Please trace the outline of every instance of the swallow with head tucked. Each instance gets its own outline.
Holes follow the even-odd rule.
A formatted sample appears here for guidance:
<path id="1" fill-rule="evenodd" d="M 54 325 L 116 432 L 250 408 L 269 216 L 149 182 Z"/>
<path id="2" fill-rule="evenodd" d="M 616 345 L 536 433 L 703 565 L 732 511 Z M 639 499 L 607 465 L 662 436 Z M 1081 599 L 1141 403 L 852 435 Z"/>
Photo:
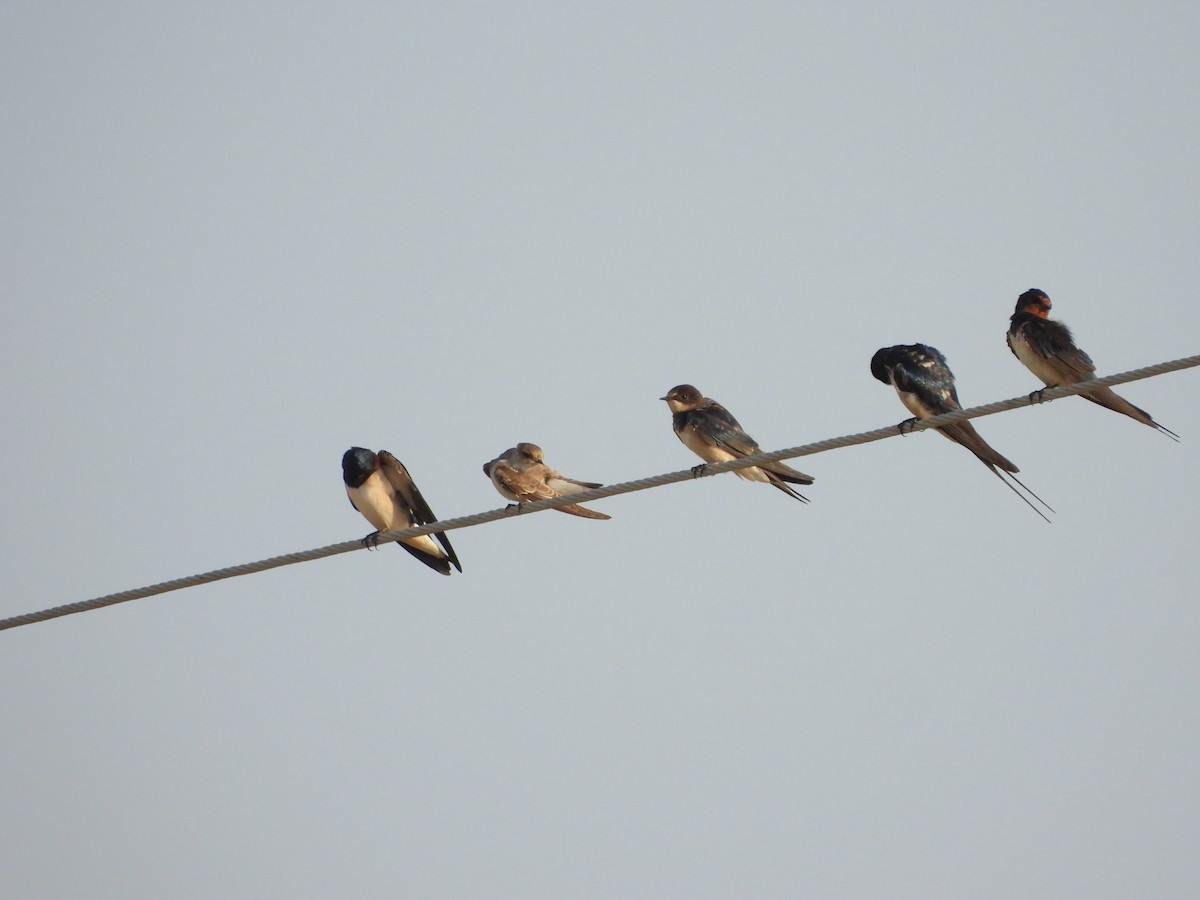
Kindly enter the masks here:
<path id="1" fill-rule="evenodd" d="M 377 453 L 361 447 L 353 447 L 345 452 L 342 463 L 344 485 L 351 503 L 377 530 L 362 540 L 370 547 L 381 532 L 400 530 L 418 525 L 432 524 L 437 519 L 402 463 L 388 451 L 382 450 Z M 451 563 L 461 574 L 462 568 L 446 534 L 436 533 L 401 539 L 398 544 L 423 563 L 444 575 L 449 575 Z"/>
<path id="2" fill-rule="evenodd" d="M 871 374 L 883 383 L 892 385 L 905 407 L 919 419 L 925 419 L 963 408 L 957 396 L 953 375 L 943 355 L 935 348 L 922 344 L 913 344 L 879 349 L 871 360 Z M 944 436 L 969 450 L 1043 519 L 1050 520 L 1009 481 L 1014 482 L 1051 512 L 1055 511 L 1015 477 L 1018 467 L 991 447 L 978 433 L 968 419 L 937 428 Z"/>

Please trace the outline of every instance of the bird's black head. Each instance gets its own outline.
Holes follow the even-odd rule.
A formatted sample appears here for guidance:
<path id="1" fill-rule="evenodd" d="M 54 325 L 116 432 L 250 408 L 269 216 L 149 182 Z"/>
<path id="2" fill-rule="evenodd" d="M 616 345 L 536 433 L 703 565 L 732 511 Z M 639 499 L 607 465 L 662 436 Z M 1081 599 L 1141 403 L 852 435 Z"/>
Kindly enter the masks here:
<path id="1" fill-rule="evenodd" d="M 877 379 L 886 384 L 892 384 L 888 368 L 890 355 L 898 348 L 892 347 L 879 349 L 871 359 L 870 368 L 872 375 Z"/>
<path id="2" fill-rule="evenodd" d="M 375 452 L 361 447 L 352 447 L 344 453 L 342 460 L 343 478 L 345 484 L 351 487 L 360 487 L 378 467 L 378 459 Z"/>
<path id="3" fill-rule="evenodd" d="M 1046 293 L 1039 289 L 1029 289 L 1019 296 L 1014 314 L 1020 314 L 1024 311 L 1043 318 L 1047 317 L 1052 307 L 1050 299 Z"/>

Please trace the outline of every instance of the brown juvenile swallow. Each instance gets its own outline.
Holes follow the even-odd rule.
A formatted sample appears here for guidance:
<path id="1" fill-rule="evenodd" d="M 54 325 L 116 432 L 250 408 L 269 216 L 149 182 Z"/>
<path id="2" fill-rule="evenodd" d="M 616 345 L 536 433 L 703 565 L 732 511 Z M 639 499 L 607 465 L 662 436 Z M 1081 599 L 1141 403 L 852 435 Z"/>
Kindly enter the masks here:
<path id="1" fill-rule="evenodd" d="M 483 470 L 501 495 L 519 504 L 566 495 L 603 486 L 598 483 L 583 482 L 568 478 L 545 464 L 542 448 L 534 444 L 523 442 L 483 465 Z M 610 516 L 576 504 L 571 504 L 555 508 L 562 512 L 590 519 L 607 520 Z"/>

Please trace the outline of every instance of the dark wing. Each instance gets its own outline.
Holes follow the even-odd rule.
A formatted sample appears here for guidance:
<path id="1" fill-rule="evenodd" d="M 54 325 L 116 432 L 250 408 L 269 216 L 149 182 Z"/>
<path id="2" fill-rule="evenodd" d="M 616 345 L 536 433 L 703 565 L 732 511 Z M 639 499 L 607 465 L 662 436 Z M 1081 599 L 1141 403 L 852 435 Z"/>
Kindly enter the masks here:
<path id="1" fill-rule="evenodd" d="M 957 396 L 953 373 L 949 368 L 943 355 L 934 348 L 919 344 L 903 348 L 903 352 L 896 355 L 890 366 L 893 383 L 902 391 L 914 393 L 923 398 L 938 399 L 950 409 L 961 409 L 961 404 Z"/>
<path id="2" fill-rule="evenodd" d="M 398 494 L 405 505 L 412 512 L 414 521 L 421 526 L 436 521 L 436 517 L 417 488 L 406 468 L 399 460 L 387 451 L 380 451 L 378 455 L 380 463 L 380 470 L 393 489 Z"/>
<path id="3" fill-rule="evenodd" d="M 1095 375 L 1095 366 L 1088 354 L 1076 346 L 1069 328 L 1060 322 L 1033 317 L 1024 327 L 1025 337 L 1030 346 L 1062 374 L 1064 384 L 1092 379 Z"/>
<path id="4" fill-rule="evenodd" d="M 402 540 L 395 543 L 400 547 L 424 564 L 443 575 L 450 575 L 450 561 L 448 557 L 428 552 L 413 546 Z"/>
<path id="5" fill-rule="evenodd" d="M 781 461 L 769 462 L 771 463 L 760 464 L 759 468 L 765 472 L 769 477 L 774 476 L 783 481 L 795 484 L 809 485 L 814 483 L 814 478 L 789 466 Z"/>
<path id="6" fill-rule="evenodd" d="M 437 518 L 415 484 L 404 465 L 388 451 L 382 450 L 378 454 L 381 472 L 411 512 L 415 523 L 422 525 L 426 525 L 436 522 Z M 462 569 L 455 552 L 445 534 L 440 532 L 434 532 L 433 536 L 444 549 L 449 559 L 461 573 Z"/>
<path id="7" fill-rule="evenodd" d="M 688 413 L 690 424 L 713 443 L 737 457 L 751 456 L 762 452 L 759 444 L 742 429 L 736 418 L 717 402 L 711 401 L 704 406 Z M 813 478 L 780 462 L 759 465 L 773 485 L 805 502 L 809 501 L 777 482 L 782 481 L 806 485 L 813 483 Z"/>
<path id="8" fill-rule="evenodd" d="M 744 431 L 734 416 L 719 403 L 711 402 L 687 413 L 690 426 L 707 437 L 716 445 L 737 456 L 743 457 L 761 452 L 758 443 Z"/>

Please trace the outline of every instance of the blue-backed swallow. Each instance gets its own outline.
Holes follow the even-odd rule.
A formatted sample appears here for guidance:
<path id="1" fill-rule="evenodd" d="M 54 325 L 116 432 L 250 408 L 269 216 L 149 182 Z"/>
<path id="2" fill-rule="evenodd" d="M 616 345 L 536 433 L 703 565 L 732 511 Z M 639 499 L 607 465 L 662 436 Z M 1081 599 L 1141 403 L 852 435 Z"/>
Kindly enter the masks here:
<path id="1" fill-rule="evenodd" d="M 1038 289 L 1029 289 L 1019 296 L 1007 335 L 1007 343 L 1014 355 L 1039 379 L 1049 387 L 1074 384 L 1094 379 L 1095 366 L 1089 355 L 1077 346 L 1068 327 L 1061 322 L 1047 318 L 1052 305 L 1046 293 Z M 1095 403 L 1130 417 L 1178 441 L 1179 436 L 1155 421 L 1150 414 L 1130 403 L 1106 386 L 1079 395 Z"/>
<path id="2" fill-rule="evenodd" d="M 350 502 L 377 530 L 363 539 L 369 546 L 377 539 L 380 532 L 400 530 L 418 525 L 432 524 L 437 519 L 402 463 L 386 450 L 375 452 L 359 447 L 353 447 L 345 452 L 342 459 L 343 479 Z M 448 539 L 442 532 L 401 539 L 398 543 L 417 559 L 444 575 L 449 575 L 451 564 L 462 573 L 462 568 Z"/>
<path id="3" fill-rule="evenodd" d="M 483 470 L 501 495 L 519 504 L 566 495 L 603 486 L 599 483 L 583 482 L 568 478 L 545 464 L 543 452 L 539 445 L 523 442 L 483 465 Z M 556 507 L 559 511 L 586 518 L 606 520 L 612 517 L 576 504 Z"/>
<path id="4" fill-rule="evenodd" d="M 963 408 L 956 393 L 953 375 L 943 355 L 933 347 L 921 344 L 895 346 L 878 350 L 871 360 L 871 374 L 883 383 L 893 385 L 904 406 L 920 420 Z M 1008 479 L 1016 483 L 1048 510 L 1054 512 L 1045 502 L 1015 477 L 1018 467 L 986 443 L 968 419 L 937 428 L 946 437 L 970 450 L 973 454 L 1038 514 L 1049 521 Z"/>
<path id="5" fill-rule="evenodd" d="M 757 442 L 747 434 L 733 415 L 719 403 L 706 397 L 693 385 L 683 384 L 672 388 L 662 400 L 666 401 L 672 414 L 673 429 L 683 444 L 706 462 L 694 470 L 698 476 L 707 465 L 748 457 L 762 452 Z M 744 479 L 768 483 L 801 502 L 808 503 L 808 499 L 789 486 L 789 484 L 811 485 L 814 481 L 812 477 L 777 461 L 735 470 L 734 474 Z"/>

